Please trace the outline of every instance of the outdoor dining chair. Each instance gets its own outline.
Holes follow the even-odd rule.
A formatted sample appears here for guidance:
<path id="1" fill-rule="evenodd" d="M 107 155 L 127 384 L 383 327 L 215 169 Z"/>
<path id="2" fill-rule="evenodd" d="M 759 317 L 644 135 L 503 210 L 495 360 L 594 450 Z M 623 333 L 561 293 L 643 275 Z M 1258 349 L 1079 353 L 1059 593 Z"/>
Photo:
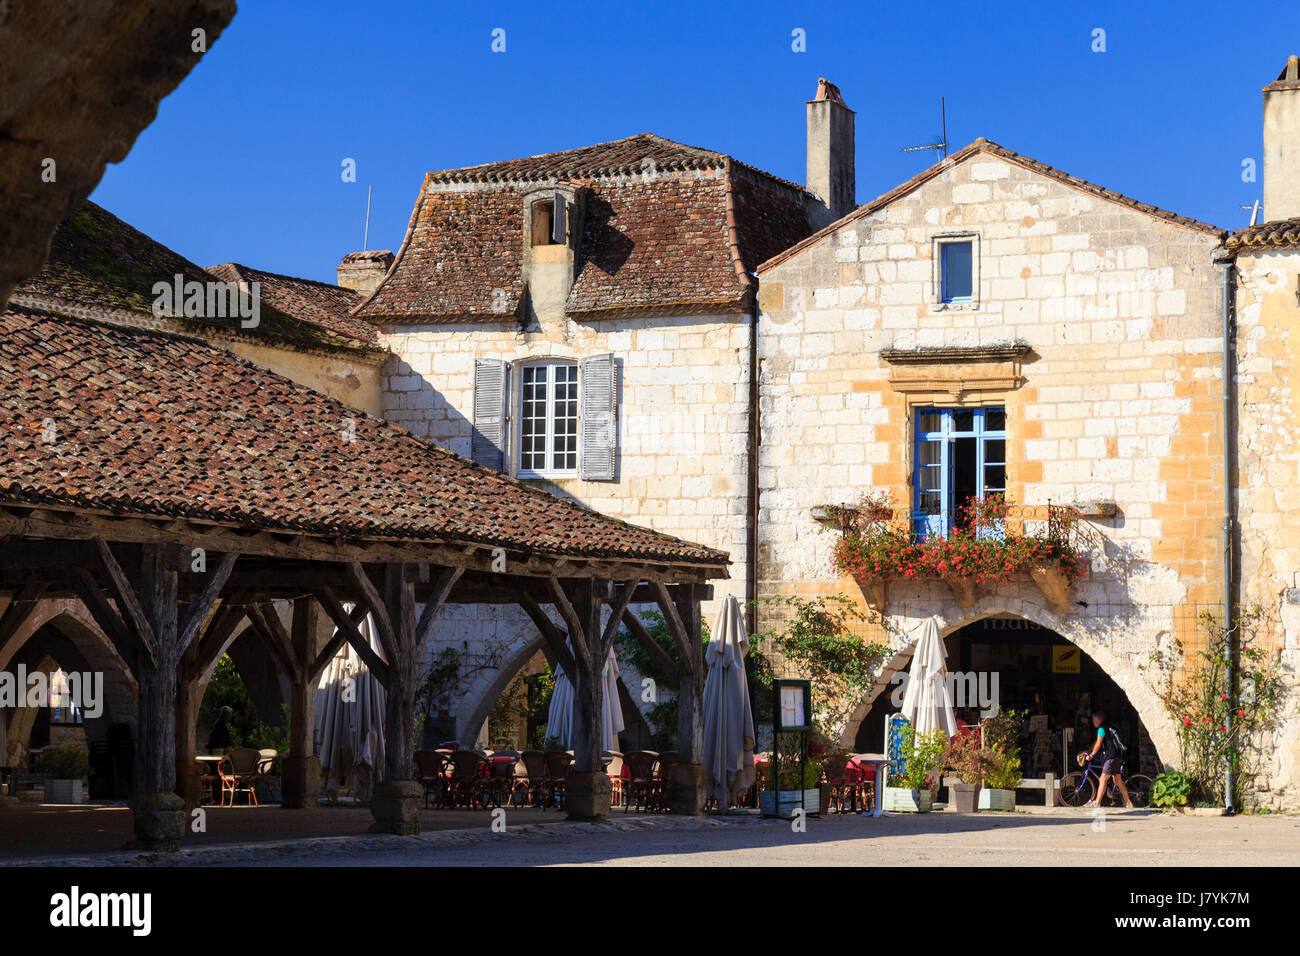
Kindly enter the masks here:
<path id="1" fill-rule="evenodd" d="M 450 806 L 463 805 L 471 808 L 486 800 L 489 762 L 487 758 L 480 753 L 470 750 L 458 750 L 451 753 L 448 758 L 451 766 L 451 775 L 448 788 Z"/>
<path id="2" fill-rule="evenodd" d="M 846 754 L 829 756 L 823 762 L 824 783 L 829 787 L 829 810 L 845 811 L 847 803 L 849 809 L 855 811 L 859 809 L 863 787 L 860 774 L 850 767 L 850 757 Z"/>
<path id="3" fill-rule="evenodd" d="M 259 777 L 259 765 L 261 758 L 259 751 L 249 748 L 234 748 L 227 751 L 225 764 L 229 765 L 229 775 L 231 779 L 229 790 L 232 807 L 235 795 L 241 792 L 247 793 L 251 805 L 255 806 L 259 805 L 256 788 Z M 227 791 L 226 782 L 223 778 L 223 801 Z"/>
<path id="4" fill-rule="evenodd" d="M 539 750 L 525 750 L 521 756 L 521 762 L 523 766 L 523 773 L 522 780 L 526 788 L 528 806 L 545 806 L 545 785 L 546 779 L 545 766 L 545 754 Z"/>
<path id="5" fill-rule="evenodd" d="M 435 751 L 425 750 L 417 750 L 414 755 L 416 778 L 424 790 L 425 808 L 429 807 L 430 797 L 434 800 L 435 807 L 441 807 L 446 803 L 447 771 L 447 761 L 445 756 Z"/>
<path id="6" fill-rule="evenodd" d="M 611 808 L 620 806 L 622 798 L 622 786 L 623 780 L 622 775 L 624 764 L 623 755 L 616 751 L 602 751 L 602 759 L 606 760 L 604 770 L 611 783 Z"/>
<path id="7" fill-rule="evenodd" d="M 656 784 L 654 788 L 655 808 L 661 810 L 667 810 L 666 796 L 669 774 L 673 767 L 679 763 L 679 754 L 676 750 L 659 753 L 658 766 L 656 777 Z"/>
<path id="8" fill-rule="evenodd" d="M 633 751 L 622 756 L 624 763 L 628 769 L 629 775 L 624 783 L 623 798 L 623 807 L 625 811 L 635 805 L 639 810 L 643 808 L 649 809 L 653 808 L 655 800 L 654 794 L 655 788 L 654 771 L 659 754 L 649 751 Z"/>
<path id="9" fill-rule="evenodd" d="M 567 751 L 545 751 L 545 805 L 549 805 L 553 801 L 559 809 L 564 809 L 567 783 L 573 760 L 573 755 Z"/>
<path id="10" fill-rule="evenodd" d="M 279 752 L 272 748 L 264 748 L 259 751 L 260 758 L 257 765 L 255 784 L 263 784 L 266 788 L 269 802 L 280 802 L 282 798 L 280 775 L 276 770 L 276 763 L 279 758 Z"/>
<path id="11" fill-rule="evenodd" d="M 516 783 L 516 768 L 521 756 L 516 750 L 495 750 L 490 757 L 490 775 L 486 783 L 490 803 L 493 807 L 512 804 Z"/>
<path id="12" fill-rule="evenodd" d="M 194 760 L 199 782 L 199 799 L 200 805 L 216 802 L 220 799 L 221 778 L 213 768 L 210 761 Z"/>

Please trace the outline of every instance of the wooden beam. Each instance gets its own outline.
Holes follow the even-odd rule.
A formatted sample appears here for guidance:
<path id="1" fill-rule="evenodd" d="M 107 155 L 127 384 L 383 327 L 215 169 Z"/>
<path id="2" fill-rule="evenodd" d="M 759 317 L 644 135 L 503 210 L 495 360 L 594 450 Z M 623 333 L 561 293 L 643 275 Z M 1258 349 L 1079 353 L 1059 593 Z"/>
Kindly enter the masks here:
<path id="1" fill-rule="evenodd" d="M 449 568 L 440 571 L 429 599 L 425 604 L 415 630 L 415 638 L 417 647 L 422 645 L 426 639 L 435 617 L 441 610 L 452 590 L 464 573 L 464 568 Z"/>
<path id="2" fill-rule="evenodd" d="M 17 632 L 23 628 L 36 611 L 42 594 L 46 592 L 47 586 L 44 582 L 32 582 L 25 585 L 17 591 L 7 606 L 4 613 L 0 618 L 0 653 L 2 653 L 6 644 Z"/>
<path id="3" fill-rule="evenodd" d="M 335 624 L 345 635 L 347 641 L 356 651 L 368 668 L 382 684 L 386 684 L 389 673 L 388 664 L 377 656 L 358 627 L 334 595 L 329 589 L 320 589 L 316 594 L 317 600 Z"/>
<path id="4" fill-rule="evenodd" d="M 178 637 L 178 645 L 182 654 L 187 650 L 205 620 L 229 579 L 239 555 L 232 552 L 223 555 L 218 567 L 208 575 L 208 580 L 199 596 L 190 606 L 180 626 Z"/>
<path id="5" fill-rule="evenodd" d="M 576 673 L 573 655 L 565 645 L 564 635 L 530 594 L 520 593 L 517 601 L 541 633 L 546 644 L 559 666 L 565 673 L 572 676 Z"/>
<path id="6" fill-rule="evenodd" d="M 667 587 L 660 582 L 652 582 L 652 589 L 655 594 L 657 603 L 668 627 L 678 645 L 679 650 L 683 656 L 683 665 L 691 658 L 686 657 L 690 652 L 689 641 L 685 624 L 679 614 L 674 600 Z"/>
<path id="7" fill-rule="evenodd" d="M 65 575 L 70 585 L 96 623 L 134 674 L 138 669 L 140 655 L 151 658 L 149 648 L 138 640 L 109 601 L 91 572 L 83 567 L 65 569 Z"/>
<path id="8" fill-rule="evenodd" d="M 343 645 L 347 643 L 347 637 L 343 630 L 336 627 L 335 632 L 319 652 L 309 667 L 309 676 L 314 680 L 337 654 Z M 357 604 L 349 614 L 350 618 L 358 628 L 369 612 L 364 605 Z"/>
<path id="9" fill-rule="evenodd" d="M 626 610 L 637 585 L 637 581 L 628 581 L 620 585 L 616 594 L 615 599 L 611 605 L 612 611 L 600 640 L 600 660 L 604 660 L 610 652 L 615 636 L 618 632 L 623 615 Z"/>
<path id="10" fill-rule="evenodd" d="M 585 658 L 587 654 L 587 640 L 584 626 L 558 579 L 550 578 L 549 583 L 552 599 L 566 623 L 575 656 Z"/>
<path id="11" fill-rule="evenodd" d="M 676 683 L 679 679 L 679 669 L 676 663 L 657 641 L 650 635 L 644 624 L 633 610 L 627 609 L 623 615 L 623 621 L 638 643 L 670 680 Z"/>
<path id="12" fill-rule="evenodd" d="M 158 666 L 159 657 L 152 627 L 147 617 L 142 604 L 129 580 L 114 556 L 107 542 L 102 538 L 95 538 L 94 543 L 99 553 L 102 564 L 111 582 L 122 621 L 138 640 L 150 666 Z"/>
<path id="13" fill-rule="evenodd" d="M 384 601 L 366 572 L 364 566 L 358 562 L 353 562 L 346 565 L 350 579 L 360 595 L 360 601 L 368 607 L 373 618 L 381 645 L 389 662 L 393 662 L 397 659 L 398 649 L 398 639 L 394 629 L 394 625 Z"/>

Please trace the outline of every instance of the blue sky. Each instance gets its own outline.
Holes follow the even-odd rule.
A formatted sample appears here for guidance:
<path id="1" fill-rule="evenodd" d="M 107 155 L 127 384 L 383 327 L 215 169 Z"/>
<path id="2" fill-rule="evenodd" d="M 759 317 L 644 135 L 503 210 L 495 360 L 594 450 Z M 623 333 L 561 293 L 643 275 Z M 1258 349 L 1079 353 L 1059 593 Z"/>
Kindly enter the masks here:
<path id="1" fill-rule="evenodd" d="M 575 147 L 646 131 L 722 152 L 796 182 L 804 181 L 804 106 L 822 75 L 837 83 L 857 117 L 857 200 L 866 202 L 932 163 L 933 151 L 902 153 L 901 147 L 937 141 L 940 96 L 947 97 L 948 140 L 954 150 L 980 136 L 1136 198 L 1231 229 L 1245 225 L 1261 184 L 1242 181 L 1242 160 L 1261 156 L 1261 90 L 1300 49 L 1300 4 L 1275 2 L 1235 8 L 1196 0 L 1180 3 L 835 3 L 483 3 L 478 6 L 415 1 L 245 0 L 231 25 L 172 96 L 122 164 L 110 168 L 92 199 L 203 266 L 233 260 L 273 271 L 331 281 L 341 255 L 362 247 L 367 186 L 375 187 L 369 246 L 398 249 L 424 172 Z M 343 159 L 356 159 L 357 182 L 341 181 Z M 490 50 L 495 28 L 505 29 L 505 53 Z M 791 50 L 795 29 L 806 31 L 806 53 Z M 1096 29 L 1105 30 L 1105 52 L 1092 51 Z"/>

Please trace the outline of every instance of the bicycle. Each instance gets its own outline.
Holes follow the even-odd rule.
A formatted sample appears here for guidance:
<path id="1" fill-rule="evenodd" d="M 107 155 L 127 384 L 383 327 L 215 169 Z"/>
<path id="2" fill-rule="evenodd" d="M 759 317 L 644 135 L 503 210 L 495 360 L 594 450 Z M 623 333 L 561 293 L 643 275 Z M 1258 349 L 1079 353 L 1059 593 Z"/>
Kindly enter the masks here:
<path id="1" fill-rule="evenodd" d="M 1082 807 L 1095 796 L 1101 773 L 1101 761 L 1092 761 L 1080 772 L 1069 773 L 1060 780 L 1060 795 L 1062 803 L 1071 807 Z M 1124 773 L 1124 763 L 1121 761 L 1119 771 L 1134 807 L 1147 808 L 1152 787 L 1151 778 L 1138 774 L 1131 777 Z M 1105 796 L 1113 796 L 1118 804 L 1122 805 L 1122 797 L 1112 775 Z"/>

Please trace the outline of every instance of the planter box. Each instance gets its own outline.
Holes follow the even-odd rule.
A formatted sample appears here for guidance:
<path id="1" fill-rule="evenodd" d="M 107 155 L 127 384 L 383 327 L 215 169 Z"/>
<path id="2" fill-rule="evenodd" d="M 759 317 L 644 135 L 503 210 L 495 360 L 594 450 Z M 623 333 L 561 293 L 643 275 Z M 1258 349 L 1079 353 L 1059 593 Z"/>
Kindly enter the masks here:
<path id="1" fill-rule="evenodd" d="M 795 810 L 801 807 L 801 791 L 780 791 L 764 790 L 759 792 L 759 809 L 763 816 L 792 817 Z M 809 814 L 820 813 L 820 788 L 802 790 L 802 808 Z M 775 796 L 779 793 L 779 799 Z"/>
<path id="2" fill-rule="evenodd" d="M 932 796 L 930 790 L 911 790 L 899 787 L 887 787 L 884 792 L 884 810 L 899 812 L 930 812 L 932 804 Z"/>
<path id="3" fill-rule="evenodd" d="M 44 784 L 44 799 L 45 803 L 68 804 L 79 804 L 84 802 L 83 782 L 79 779 L 75 780 L 61 779 L 45 779 Z"/>
<path id="4" fill-rule="evenodd" d="M 979 797 L 982 787 L 978 785 L 956 783 L 949 786 L 951 801 L 948 808 L 959 812 L 970 813 L 977 811 Z"/>
<path id="5" fill-rule="evenodd" d="M 987 788 L 982 788 L 979 792 L 977 808 L 982 810 L 1015 811 L 1015 790 L 1010 790 Z"/>
<path id="6" fill-rule="evenodd" d="M 873 577 L 855 578 L 855 580 L 862 592 L 866 603 L 869 609 L 877 613 L 883 613 L 886 604 L 887 594 L 887 584 L 885 580 Z"/>

